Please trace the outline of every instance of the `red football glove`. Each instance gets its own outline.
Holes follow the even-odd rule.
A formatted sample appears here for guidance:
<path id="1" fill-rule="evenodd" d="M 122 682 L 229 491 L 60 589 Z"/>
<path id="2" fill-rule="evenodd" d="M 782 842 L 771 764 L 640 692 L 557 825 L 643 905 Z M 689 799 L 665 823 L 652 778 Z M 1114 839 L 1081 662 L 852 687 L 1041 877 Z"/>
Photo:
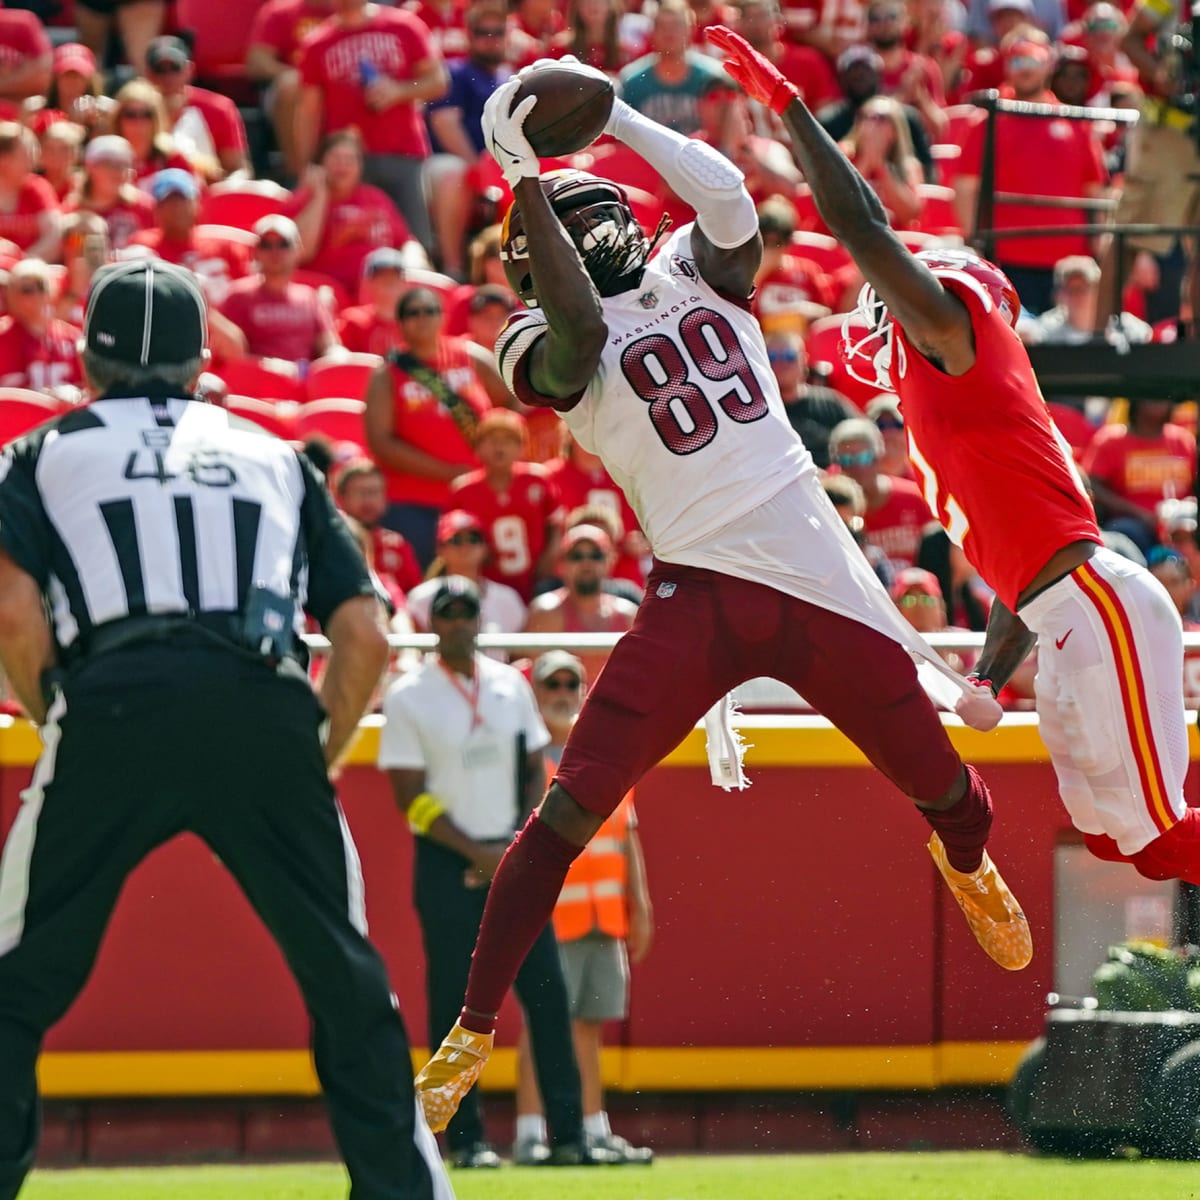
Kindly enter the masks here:
<path id="1" fill-rule="evenodd" d="M 801 91 L 783 76 L 767 58 L 757 51 L 741 36 L 724 26 L 716 25 L 706 31 L 707 39 L 726 54 L 724 65 L 726 71 L 749 97 L 767 106 L 780 115 L 793 100 L 801 97 Z"/>

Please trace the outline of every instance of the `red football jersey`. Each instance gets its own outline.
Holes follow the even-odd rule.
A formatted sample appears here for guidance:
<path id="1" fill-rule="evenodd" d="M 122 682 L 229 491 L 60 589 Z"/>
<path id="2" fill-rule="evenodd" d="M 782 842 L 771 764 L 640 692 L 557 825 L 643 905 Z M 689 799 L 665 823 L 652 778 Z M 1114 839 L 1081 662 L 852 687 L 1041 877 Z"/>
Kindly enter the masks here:
<path id="1" fill-rule="evenodd" d="M 423 582 L 423 574 L 411 544 L 399 533 L 377 525 L 369 530 L 373 548 L 373 564 L 377 573 L 389 586 L 390 593 L 392 583 L 403 595 Z"/>
<path id="2" fill-rule="evenodd" d="M 37 337 L 9 316 L 0 317 L 0 386 L 26 388 L 44 392 L 63 384 L 82 386 L 83 382 L 78 352 L 81 331 L 77 327 L 52 318 L 43 337 Z"/>
<path id="3" fill-rule="evenodd" d="M 342 345 L 350 352 L 376 354 L 382 357 L 392 350 L 400 348 L 403 344 L 399 323 L 396 319 L 380 317 L 372 304 L 344 308 L 336 317 L 335 328 Z"/>
<path id="4" fill-rule="evenodd" d="M 188 268 L 197 275 L 210 305 L 219 307 L 228 295 L 231 281 L 247 276 L 250 268 L 250 253 L 247 247 L 237 242 L 214 236 L 197 236 L 195 232 L 184 242 L 169 241 L 164 238 L 162 230 L 156 227 L 136 234 L 130 240 L 130 244 L 145 246 L 165 261 Z"/>
<path id="5" fill-rule="evenodd" d="M 315 288 L 289 281 L 282 293 L 268 290 L 260 276 L 250 276 L 231 283 L 220 311 L 245 333 L 249 354 L 256 357 L 279 358 L 298 363 L 318 358 L 323 338 L 333 332 L 333 321 Z"/>
<path id="6" fill-rule="evenodd" d="M 511 489 L 498 493 L 487 483 L 484 470 L 473 471 L 453 483 L 449 507 L 464 509 L 478 518 L 488 539 L 491 553 L 484 570 L 485 576 L 513 587 L 527 604 L 532 599 L 536 564 L 546 545 L 551 527 L 562 519 L 562 508 L 557 489 L 544 466 L 522 462 L 514 464 Z"/>
<path id="7" fill-rule="evenodd" d="M 11 211 L 0 213 L 0 237 L 14 243 L 22 250 L 26 250 L 41 238 L 40 221 L 42 213 L 59 208 L 59 199 L 52 186 L 42 176 L 30 174 L 17 185 L 15 204 Z"/>
<path id="8" fill-rule="evenodd" d="M 974 330 L 976 362 L 963 376 L 948 376 L 912 347 L 897 323 L 893 374 L 905 419 L 910 457 L 927 502 L 953 541 L 961 546 L 970 562 L 1008 608 L 1015 611 L 1018 596 L 1059 549 L 1077 540 L 1101 541 L 1095 517 L 1064 440 L 1056 433 L 1024 347 L 1004 315 L 972 288 L 952 280 L 942 282 L 966 303 Z"/>
<path id="9" fill-rule="evenodd" d="M 270 47 L 281 62 L 294 66 L 299 60 L 300 46 L 304 39 L 329 17 L 330 9 L 327 4 L 311 3 L 307 0 L 268 0 L 255 16 L 248 39 L 248 45 L 264 45 Z"/>

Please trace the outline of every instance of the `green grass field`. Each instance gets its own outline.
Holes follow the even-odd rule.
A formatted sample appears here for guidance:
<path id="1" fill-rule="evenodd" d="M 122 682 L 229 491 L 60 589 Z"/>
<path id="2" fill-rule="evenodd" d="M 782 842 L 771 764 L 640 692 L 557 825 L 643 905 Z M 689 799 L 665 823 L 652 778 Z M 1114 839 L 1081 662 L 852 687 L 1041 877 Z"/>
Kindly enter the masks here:
<path id="1" fill-rule="evenodd" d="M 1146 1161 L 1072 1162 L 990 1152 L 883 1153 L 864 1154 L 663 1158 L 650 1168 L 545 1170 L 505 1168 L 497 1172 L 459 1173 L 452 1176 L 459 1200 L 697 1200 L 1195 1200 L 1200 1197 L 1200 1166 Z M 340 1167 L 328 1164 L 268 1166 L 220 1166 L 35 1172 L 22 1195 L 22 1200 L 343 1200 L 346 1180 Z"/>

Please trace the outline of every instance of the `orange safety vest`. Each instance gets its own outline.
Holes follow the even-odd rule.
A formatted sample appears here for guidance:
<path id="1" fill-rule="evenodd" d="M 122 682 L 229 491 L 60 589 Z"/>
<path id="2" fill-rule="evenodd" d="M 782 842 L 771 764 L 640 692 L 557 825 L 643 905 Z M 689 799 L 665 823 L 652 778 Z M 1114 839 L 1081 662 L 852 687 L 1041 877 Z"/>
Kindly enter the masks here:
<path id="1" fill-rule="evenodd" d="M 570 941 L 597 931 L 615 938 L 626 939 L 629 929 L 626 896 L 628 870 L 626 852 L 633 816 L 633 791 L 625 796 L 572 865 L 553 913 L 554 931 L 559 940 Z"/>

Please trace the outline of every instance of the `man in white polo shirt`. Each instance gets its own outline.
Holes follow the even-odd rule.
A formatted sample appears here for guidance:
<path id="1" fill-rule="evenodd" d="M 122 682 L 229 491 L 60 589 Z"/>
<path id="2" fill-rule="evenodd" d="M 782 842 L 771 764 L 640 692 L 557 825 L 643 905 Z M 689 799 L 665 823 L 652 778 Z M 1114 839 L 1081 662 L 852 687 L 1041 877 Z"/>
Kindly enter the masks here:
<path id="1" fill-rule="evenodd" d="M 545 790 L 543 752 L 550 739 L 530 687 L 519 671 L 476 652 L 481 613 L 478 585 L 463 576 L 447 576 L 430 601 L 430 626 L 439 644 L 418 669 L 401 677 L 386 694 L 378 764 L 388 772 L 398 807 L 405 813 L 415 836 L 414 899 L 425 945 L 429 1044 L 437 1047 L 456 1022 L 491 877 L 504 851 Z M 605 1151 L 589 1147 L 584 1136 L 579 1072 L 573 1048 L 567 994 L 555 938 L 548 925 L 533 945 L 517 977 L 514 989 L 526 1015 L 551 1136 L 550 1165 L 613 1161 Z M 496 1167 L 500 1160 L 485 1138 L 477 1090 L 472 1092 L 446 1130 L 452 1163 L 459 1167 Z"/>

